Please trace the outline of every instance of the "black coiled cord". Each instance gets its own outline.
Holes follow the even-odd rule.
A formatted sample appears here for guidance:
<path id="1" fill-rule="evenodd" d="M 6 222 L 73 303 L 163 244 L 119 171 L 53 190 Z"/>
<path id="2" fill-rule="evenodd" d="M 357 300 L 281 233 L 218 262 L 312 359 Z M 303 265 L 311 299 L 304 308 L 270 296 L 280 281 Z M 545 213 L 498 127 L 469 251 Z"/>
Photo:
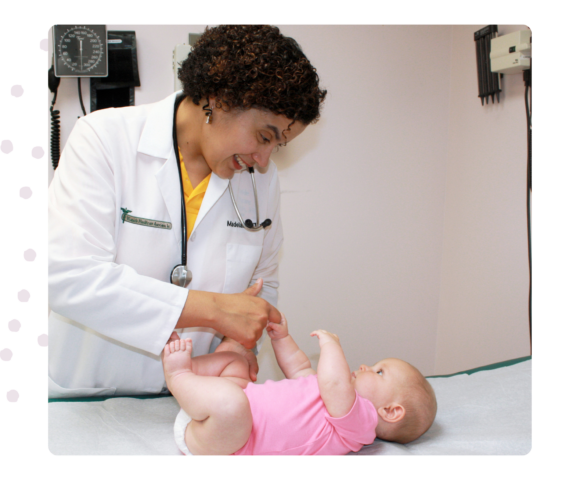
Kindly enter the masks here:
<path id="1" fill-rule="evenodd" d="M 56 101 L 56 91 L 50 108 L 51 122 L 51 140 L 50 145 L 52 166 L 55 171 L 58 166 L 60 155 L 60 110 L 54 110 L 54 105 Z"/>
<path id="2" fill-rule="evenodd" d="M 60 78 L 55 76 L 54 67 L 52 65 L 48 72 L 48 85 L 50 90 L 54 95 L 50 109 L 51 121 L 51 143 L 50 147 L 51 151 L 51 159 L 53 167 L 55 171 L 58 166 L 60 155 L 60 111 L 53 109 L 56 102 L 57 92 L 60 81 Z"/>

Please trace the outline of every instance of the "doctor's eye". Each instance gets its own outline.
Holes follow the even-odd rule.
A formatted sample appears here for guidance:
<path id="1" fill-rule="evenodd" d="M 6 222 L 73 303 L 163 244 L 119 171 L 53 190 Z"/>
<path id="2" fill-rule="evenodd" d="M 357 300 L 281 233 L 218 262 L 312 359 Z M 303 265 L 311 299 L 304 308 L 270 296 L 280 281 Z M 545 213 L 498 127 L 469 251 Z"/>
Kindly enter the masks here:
<path id="1" fill-rule="evenodd" d="M 261 137 L 263 142 L 266 143 L 270 143 L 270 139 L 261 134 L 260 135 Z"/>
<path id="2" fill-rule="evenodd" d="M 275 153 L 277 153 L 281 148 L 286 146 L 287 144 L 286 142 L 282 144 L 278 144 L 275 149 L 274 152 Z"/>

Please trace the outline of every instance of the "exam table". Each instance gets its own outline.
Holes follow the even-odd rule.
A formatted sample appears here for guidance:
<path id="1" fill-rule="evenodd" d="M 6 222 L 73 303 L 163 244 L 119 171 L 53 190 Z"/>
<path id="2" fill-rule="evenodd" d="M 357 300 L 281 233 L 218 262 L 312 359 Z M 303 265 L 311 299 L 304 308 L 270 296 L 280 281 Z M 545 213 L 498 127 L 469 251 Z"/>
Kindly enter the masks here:
<path id="1" fill-rule="evenodd" d="M 405 445 L 377 440 L 352 455 L 524 455 L 531 451 L 531 357 L 525 357 L 450 375 L 428 377 L 438 399 L 438 413 L 432 426 L 420 439 Z M 180 407 L 172 396 L 143 396 L 139 397 L 120 397 L 48 400 L 49 449 L 53 454 L 76 455 L 181 455 L 173 439 L 173 424 Z"/>

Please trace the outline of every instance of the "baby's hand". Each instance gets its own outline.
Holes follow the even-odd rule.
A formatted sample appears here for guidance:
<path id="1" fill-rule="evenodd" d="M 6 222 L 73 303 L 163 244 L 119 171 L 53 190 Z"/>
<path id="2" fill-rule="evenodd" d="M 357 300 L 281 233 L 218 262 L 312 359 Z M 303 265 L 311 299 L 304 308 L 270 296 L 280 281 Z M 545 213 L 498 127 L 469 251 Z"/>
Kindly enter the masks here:
<path id="1" fill-rule="evenodd" d="M 282 339 L 288 335 L 288 327 L 286 319 L 284 315 L 285 314 L 281 314 L 281 320 L 279 324 L 276 323 L 268 322 L 266 330 L 271 339 L 274 340 Z"/>
<path id="2" fill-rule="evenodd" d="M 320 330 L 313 331 L 309 336 L 316 336 L 319 340 L 319 346 L 321 347 L 327 343 L 335 343 L 340 345 L 339 339 L 337 335 L 331 333 L 324 330 L 318 329 Z"/>

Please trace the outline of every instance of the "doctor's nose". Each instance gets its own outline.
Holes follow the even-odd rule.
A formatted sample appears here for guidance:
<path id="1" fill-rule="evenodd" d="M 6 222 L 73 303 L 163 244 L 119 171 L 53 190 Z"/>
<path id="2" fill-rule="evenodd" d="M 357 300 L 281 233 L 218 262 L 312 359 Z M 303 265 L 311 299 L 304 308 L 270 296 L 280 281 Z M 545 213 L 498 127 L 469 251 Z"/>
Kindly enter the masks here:
<path id="1" fill-rule="evenodd" d="M 251 156 L 255 163 L 256 163 L 261 167 L 266 167 L 268 163 L 269 159 L 269 154 L 266 152 L 263 152 L 259 153 L 255 153 L 251 155 Z"/>

